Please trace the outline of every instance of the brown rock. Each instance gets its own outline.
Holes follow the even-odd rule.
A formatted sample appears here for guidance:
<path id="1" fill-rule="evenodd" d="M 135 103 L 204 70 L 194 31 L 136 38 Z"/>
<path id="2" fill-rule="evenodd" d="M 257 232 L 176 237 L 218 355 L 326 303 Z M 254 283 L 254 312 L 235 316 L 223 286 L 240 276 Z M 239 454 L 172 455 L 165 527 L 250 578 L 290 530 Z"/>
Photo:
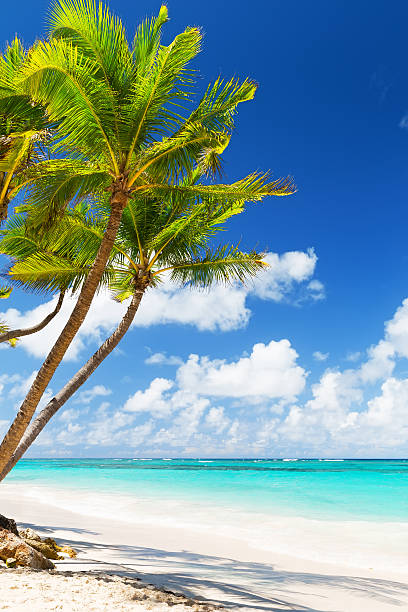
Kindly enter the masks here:
<path id="1" fill-rule="evenodd" d="M 6 560 L 6 565 L 8 568 L 12 568 L 16 567 L 17 563 L 17 560 L 14 558 L 11 557 Z"/>
<path id="2" fill-rule="evenodd" d="M 27 544 L 42 554 L 49 559 L 59 560 L 64 557 L 59 556 L 56 550 L 40 540 L 40 541 L 28 539 L 25 539 L 26 544 Z"/>
<path id="3" fill-rule="evenodd" d="M 12 519 L 7 518 L 4 516 L 0 514 L 0 529 L 5 529 L 13 533 L 17 536 L 19 535 L 15 521 Z"/>
<path id="4" fill-rule="evenodd" d="M 68 546 L 62 546 L 61 548 L 60 546 L 60 551 L 65 553 L 69 555 L 70 558 L 75 558 L 77 557 L 77 553 L 75 550 Z"/>
<path id="5" fill-rule="evenodd" d="M 70 558 L 76 558 L 77 556 L 77 552 L 73 549 L 70 547 L 66 545 L 62 546 L 58 545 L 54 539 L 49 537 L 46 538 L 42 541 L 57 552 L 63 552 L 69 555 Z M 55 557 L 51 557 L 49 558 L 53 558 Z"/>
<path id="6" fill-rule="evenodd" d="M 35 531 L 30 528 L 26 528 L 24 529 L 20 529 L 19 534 L 19 536 L 25 540 L 35 540 L 41 542 L 41 538 Z"/>
<path id="7" fill-rule="evenodd" d="M 53 538 L 47 537 L 48 538 L 44 538 L 42 541 L 57 552 L 61 550 L 61 546 L 59 546 Z"/>
<path id="8" fill-rule="evenodd" d="M 52 569 L 55 567 L 53 563 L 19 537 L 9 531 L 2 529 L 0 532 L 0 558 L 7 562 L 7 559 L 15 557 L 17 566 L 23 566 L 35 569 Z"/>

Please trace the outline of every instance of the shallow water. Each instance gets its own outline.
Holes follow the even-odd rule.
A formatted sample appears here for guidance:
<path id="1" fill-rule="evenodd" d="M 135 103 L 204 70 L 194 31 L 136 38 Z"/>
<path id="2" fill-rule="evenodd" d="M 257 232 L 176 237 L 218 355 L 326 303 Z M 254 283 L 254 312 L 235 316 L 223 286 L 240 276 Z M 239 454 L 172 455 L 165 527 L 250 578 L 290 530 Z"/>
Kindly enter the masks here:
<path id="1" fill-rule="evenodd" d="M 203 508 L 209 506 L 236 513 L 256 513 L 330 521 L 369 521 L 408 522 L 408 460 L 356 460 L 234 459 L 162 459 L 41 459 L 22 460 L 5 480 L 11 484 L 23 481 L 37 496 L 50 488 L 69 494 L 75 490 L 77 495 L 81 492 L 83 502 L 97 494 L 108 500 L 114 493 L 116 502 L 122 508 L 137 504 L 166 500 L 166 505 L 182 506 L 183 502 Z"/>

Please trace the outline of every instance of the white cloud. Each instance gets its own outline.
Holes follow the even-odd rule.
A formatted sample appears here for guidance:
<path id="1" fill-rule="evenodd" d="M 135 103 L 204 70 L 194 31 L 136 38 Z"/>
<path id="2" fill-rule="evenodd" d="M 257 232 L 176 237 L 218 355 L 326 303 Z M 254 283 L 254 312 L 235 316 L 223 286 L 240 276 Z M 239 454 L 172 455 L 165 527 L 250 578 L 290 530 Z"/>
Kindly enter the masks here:
<path id="1" fill-rule="evenodd" d="M 76 409 L 70 408 L 69 408 L 65 410 L 59 415 L 59 420 L 63 422 L 71 422 L 76 420 L 81 415 L 81 411 Z"/>
<path id="2" fill-rule="evenodd" d="M 313 299 L 322 299 L 314 297 L 317 295 L 323 296 L 324 289 L 322 283 L 316 280 L 310 281 L 311 278 L 314 273 L 317 261 L 317 257 L 313 249 L 309 249 L 307 252 L 297 251 L 287 252 L 281 255 L 274 253 L 267 253 L 264 258 L 269 266 L 266 270 L 258 275 L 253 282 L 253 292 L 259 297 L 263 299 L 268 299 L 279 302 L 285 298 L 289 297 L 294 289 L 295 284 L 300 284 L 309 280 L 307 288 Z"/>
<path id="3" fill-rule="evenodd" d="M 180 365 L 184 362 L 180 357 L 171 355 L 169 356 L 163 352 L 159 352 L 153 354 L 146 358 L 145 363 L 149 365 L 176 365 L 176 366 Z"/>
<path id="4" fill-rule="evenodd" d="M 241 357 L 238 361 L 229 363 L 224 360 L 214 360 L 196 355 L 190 355 L 189 360 L 178 369 L 177 380 L 180 387 L 198 393 L 211 396 L 219 396 L 239 398 L 285 398 L 289 400 L 302 392 L 305 384 L 306 371 L 295 363 L 298 356 L 288 340 L 282 340 L 278 342 L 272 341 L 268 344 L 259 343 L 254 345 L 250 357 Z"/>
<path id="5" fill-rule="evenodd" d="M 112 407 L 105 401 L 96 412 L 92 412 L 85 427 L 80 413 L 71 409 L 61 423 L 58 419 L 42 444 L 68 446 L 81 443 L 82 448 L 99 446 L 143 449 L 145 454 L 209 456 L 214 455 L 252 455 L 367 456 L 407 455 L 408 449 L 408 379 L 399 374 L 398 364 L 408 357 L 408 300 L 404 300 L 391 319 L 385 323 L 384 336 L 364 353 L 354 356 L 346 369 L 327 368 L 319 380 L 306 389 L 308 395 L 302 395 L 308 375 L 288 339 L 255 344 L 249 351 L 234 359 L 213 359 L 207 356 L 192 355 L 179 366 L 173 379 L 155 378 L 145 390 L 135 390 L 121 407 Z M 2 402 L 25 392 L 35 373 L 28 376 L 0 376 Z M 174 358 L 163 353 L 155 353 L 157 363 Z"/>
<path id="6" fill-rule="evenodd" d="M 231 420 L 226 416 L 224 411 L 224 407 L 212 407 L 208 412 L 205 419 L 205 423 L 210 429 L 214 430 L 216 434 L 221 434 L 226 428 L 230 424 Z"/>
<path id="7" fill-rule="evenodd" d="M 110 395 L 113 391 L 103 385 L 94 385 L 91 389 L 80 392 L 78 396 L 75 400 L 75 403 L 85 404 L 89 404 L 97 397 L 102 397 Z"/>
<path id="8" fill-rule="evenodd" d="M 408 395 L 408 379 L 400 380 L 392 377 L 386 380 L 383 384 L 381 388 L 382 393 L 368 402 L 368 410 L 360 414 L 356 415 L 355 426 L 355 437 L 359 444 L 363 444 L 372 445 L 375 440 L 376 446 L 392 448 L 407 443 L 408 437 L 408 422 L 407 417 Z"/>
<path id="9" fill-rule="evenodd" d="M 307 252 L 295 251 L 282 254 L 267 253 L 265 258 L 269 265 L 254 281 L 246 286 L 235 285 L 228 287 L 216 286 L 209 291 L 193 290 L 187 287 L 180 288 L 165 280 L 159 288 L 149 290 L 144 297 L 132 327 L 148 327 L 161 324 L 177 324 L 194 326 L 201 331 L 229 331 L 246 327 L 252 312 L 245 303 L 249 294 L 265 299 L 280 302 L 285 299 L 297 303 L 307 298 L 314 300 L 323 298 L 324 289 L 320 281 L 312 279 L 318 258 L 311 248 Z M 94 298 L 90 311 L 65 356 L 66 361 L 78 359 L 81 352 L 90 344 L 101 343 L 116 326 L 126 311 L 127 303 L 119 304 L 111 299 L 109 293 L 102 291 Z M 22 338 L 17 346 L 36 358 L 45 357 L 65 325 L 76 301 L 67 295 L 59 314 L 40 332 Z M 11 327 L 28 327 L 40 321 L 55 308 L 57 300 L 57 295 L 49 301 L 25 312 L 21 312 L 13 308 L 0 313 L 0 318 L 6 320 Z M 296 287 L 302 292 L 299 296 L 296 291 Z"/>
<path id="10" fill-rule="evenodd" d="M 390 375 L 395 367 L 394 354 L 395 356 L 395 349 L 391 342 L 382 339 L 377 345 L 369 348 L 367 352 L 368 354 L 368 360 L 360 366 L 359 373 L 361 379 L 364 383 L 369 382 L 373 383 Z"/>
<path id="11" fill-rule="evenodd" d="M 408 357 L 408 299 L 405 299 L 400 307 L 396 311 L 392 319 L 385 324 L 385 339 L 389 341 L 400 356 L 404 357 Z"/>
<path id="12" fill-rule="evenodd" d="M 124 411 L 131 412 L 148 412 L 158 417 L 168 416 L 171 411 L 171 405 L 166 396 L 166 392 L 170 390 L 174 384 L 172 381 L 162 378 L 155 378 L 146 391 L 138 391 L 128 398 L 123 408 Z"/>
<path id="13" fill-rule="evenodd" d="M 356 362 L 362 357 L 362 353 L 360 351 L 357 351 L 353 352 L 349 352 L 344 360 L 352 362 Z"/>
<path id="14" fill-rule="evenodd" d="M 57 442 L 66 446 L 73 446 L 77 445 L 79 441 L 78 438 L 78 433 L 82 431 L 84 428 L 78 424 L 69 423 L 66 428 L 59 433 L 56 438 Z"/>
<path id="15" fill-rule="evenodd" d="M 312 300 L 317 301 L 325 299 L 326 295 L 325 293 L 325 289 L 324 285 L 320 281 L 315 279 L 315 280 L 310 281 L 307 286 L 310 296 Z"/>
<path id="16" fill-rule="evenodd" d="M 319 351 L 315 351 L 313 354 L 313 358 L 317 361 L 321 361 L 319 362 L 325 361 L 328 359 L 329 355 L 329 353 L 323 353 Z"/>

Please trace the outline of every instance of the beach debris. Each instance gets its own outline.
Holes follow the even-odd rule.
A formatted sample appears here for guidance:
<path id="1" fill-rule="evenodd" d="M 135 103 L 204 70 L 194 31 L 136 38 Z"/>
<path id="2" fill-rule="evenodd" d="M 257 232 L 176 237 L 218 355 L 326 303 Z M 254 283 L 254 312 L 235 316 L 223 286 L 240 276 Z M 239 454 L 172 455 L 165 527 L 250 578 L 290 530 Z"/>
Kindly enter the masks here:
<path id="1" fill-rule="evenodd" d="M 7 567 L 10 568 L 15 568 L 17 565 L 17 561 L 15 558 L 11 557 L 5 561 Z"/>
<path id="2" fill-rule="evenodd" d="M 40 552 L 36 550 L 21 538 L 17 536 L 9 531 L 4 529 L 0 529 L 0 558 L 7 563 L 7 559 L 14 558 L 17 566 L 29 567 L 35 569 L 52 569 L 55 567 L 53 563 Z"/>
<path id="3" fill-rule="evenodd" d="M 35 540 L 41 542 L 41 538 L 35 531 L 30 528 L 26 528 L 24 529 L 20 529 L 19 532 L 19 536 L 25 540 Z"/>
<path id="4" fill-rule="evenodd" d="M 10 519 L 0 514 L 0 529 L 4 529 L 9 531 L 17 536 L 19 535 L 17 528 L 16 522 L 12 519 Z"/>

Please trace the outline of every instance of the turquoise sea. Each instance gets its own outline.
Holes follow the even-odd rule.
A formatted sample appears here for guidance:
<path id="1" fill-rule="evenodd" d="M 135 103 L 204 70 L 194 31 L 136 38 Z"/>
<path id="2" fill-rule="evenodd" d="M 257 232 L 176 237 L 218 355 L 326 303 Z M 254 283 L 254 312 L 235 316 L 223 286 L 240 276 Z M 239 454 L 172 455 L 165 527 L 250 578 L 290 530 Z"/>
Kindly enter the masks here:
<path id="1" fill-rule="evenodd" d="M 408 460 L 246 459 L 164 459 L 40 459 L 22 460 L 7 478 L 5 482 L 14 485 L 22 482 L 39 498 L 42 492 L 58 491 L 58 497 L 75 493 L 75 499 L 81 498 L 84 508 L 97 498 L 100 506 L 112 500 L 130 516 L 132 511 L 140 513 L 144 504 L 160 509 L 160 505 L 173 505 L 174 509 L 183 507 L 183 503 L 188 501 L 189 506 L 204 509 L 209 506 L 237 513 L 259 513 L 264 516 L 273 515 L 330 521 L 359 521 L 408 522 Z"/>

